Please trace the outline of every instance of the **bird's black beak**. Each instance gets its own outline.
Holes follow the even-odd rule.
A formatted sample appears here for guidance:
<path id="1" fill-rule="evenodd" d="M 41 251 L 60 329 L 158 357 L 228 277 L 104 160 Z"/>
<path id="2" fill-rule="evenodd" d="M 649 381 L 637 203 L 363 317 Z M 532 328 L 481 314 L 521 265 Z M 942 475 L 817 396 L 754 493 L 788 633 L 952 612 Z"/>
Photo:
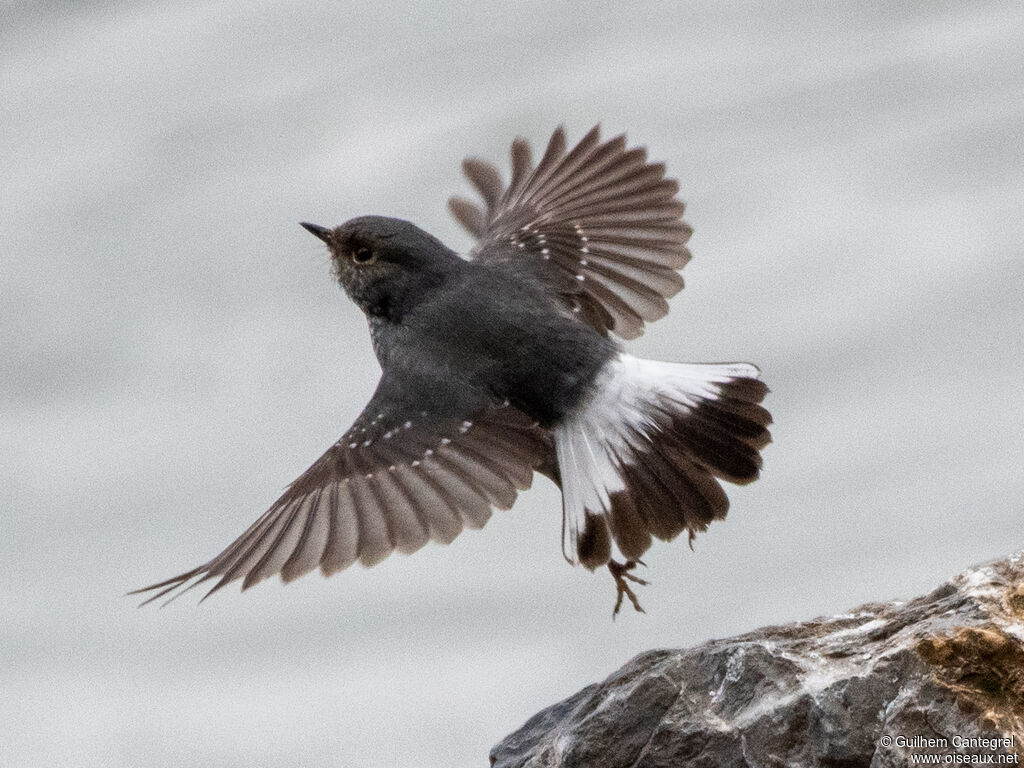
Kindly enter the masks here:
<path id="1" fill-rule="evenodd" d="M 330 242 L 332 231 L 324 227 L 314 224 L 303 222 L 301 222 L 300 225 L 314 235 L 325 242 Z"/>

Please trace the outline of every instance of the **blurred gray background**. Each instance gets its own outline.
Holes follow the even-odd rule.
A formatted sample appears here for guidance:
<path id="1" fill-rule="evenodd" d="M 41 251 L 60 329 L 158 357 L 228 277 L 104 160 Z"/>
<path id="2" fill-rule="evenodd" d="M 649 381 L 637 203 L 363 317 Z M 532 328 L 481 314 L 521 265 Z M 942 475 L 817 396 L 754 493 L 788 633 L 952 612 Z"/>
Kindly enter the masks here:
<path id="1" fill-rule="evenodd" d="M 608 674 L 635 654 L 923 592 L 966 565 L 1024 547 L 1022 400 L 1024 261 L 1024 4 L 974 2 L 727 4 L 715 2 L 420 5 L 290 2 L 97 2 L 0 3 L 0 474 L 0 564 L 0 764 L 23 766 L 485 766 L 489 747 L 539 709 Z M 695 543 L 658 544 L 650 554 L 644 616 L 627 611 L 611 622 L 612 579 L 567 566 L 559 551 L 559 496 L 545 479 L 480 532 L 327 580 L 311 575 L 285 589 L 275 580 L 242 595 L 229 588 L 197 608 L 195 592 L 164 610 L 140 609 L 122 593 L 205 561 L 233 539 L 351 423 L 379 376 L 362 317 L 331 280 L 326 249 L 296 225 L 302 219 L 330 225 L 367 212 L 410 218 L 462 251 L 471 245 L 443 207 L 449 194 L 467 191 L 458 164 L 469 153 L 500 161 L 517 133 L 541 146 L 560 121 L 575 141 L 595 122 L 646 146 L 680 180 L 694 234 L 686 289 L 630 352 L 677 361 L 755 360 L 765 371 L 776 425 L 761 482 L 732 492 L 731 516 Z"/>

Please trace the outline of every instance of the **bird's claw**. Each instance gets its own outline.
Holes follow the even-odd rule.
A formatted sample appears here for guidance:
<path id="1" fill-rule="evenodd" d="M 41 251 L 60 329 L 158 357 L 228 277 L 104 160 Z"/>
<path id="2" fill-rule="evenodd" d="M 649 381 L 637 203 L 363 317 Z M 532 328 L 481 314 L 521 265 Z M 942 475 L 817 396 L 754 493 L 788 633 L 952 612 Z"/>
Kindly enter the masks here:
<path id="1" fill-rule="evenodd" d="M 637 559 L 620 563 L 614 560 L 610 561 L 607 566 L 616 584 L 617 594 L 615 605 L 613 609 L 613 621 L 617 615 L 621 607 L 624 597 L 628 597 L 636 612 L 645 613 L 636 595 L 627 582 L 628 580 L 643 586 L 650 583 L 630 572 L 638 565 L 646 565 L 642 560 Z"/>

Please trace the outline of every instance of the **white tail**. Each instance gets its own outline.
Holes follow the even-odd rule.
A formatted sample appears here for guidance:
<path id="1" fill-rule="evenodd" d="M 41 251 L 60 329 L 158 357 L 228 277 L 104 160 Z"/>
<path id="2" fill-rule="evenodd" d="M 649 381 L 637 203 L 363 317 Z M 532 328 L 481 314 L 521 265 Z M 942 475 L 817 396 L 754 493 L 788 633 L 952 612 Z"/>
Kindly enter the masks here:
<path id="1" fill-rule="evenodd" d="M 556 425 L 554 435 L 563 492 L 563 553 L 570 562 L 593 568 L 608 561 L 612 537 L 625 557 L 636 558 L 649 547 L 652 535 L 668 540 L 683 530 L 703 530 L 712 519 L 723 517 L 729 502 L 714 477 L 744 484 L 756 478 L 760 467 L 759 449 L 769 442 L 770 415 L 758 405 L 767 391 L 755 366 L 746 363 L 688 364 L 658 362 L 620 354 L 603 367 L 587 400 Z"/>

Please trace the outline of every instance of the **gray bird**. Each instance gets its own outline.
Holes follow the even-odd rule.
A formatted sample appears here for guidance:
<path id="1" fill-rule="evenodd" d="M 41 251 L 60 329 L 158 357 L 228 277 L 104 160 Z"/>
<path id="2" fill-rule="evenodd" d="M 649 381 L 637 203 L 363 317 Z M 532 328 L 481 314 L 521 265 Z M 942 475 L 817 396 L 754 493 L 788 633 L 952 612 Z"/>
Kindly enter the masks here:
<path id="1" fill-rule="evenodd" d="M 511 182 L 506 186 L 494 166 L 472 158 L 462 166 L 486 207 L 457 198 L 449 200 L 450 211 L 480 241 L 466 259 L 408 221 L 376 216 L 356 217 L 334 229 L 301 224 L 328 245 L 338 282 L 366 316 L 382 375 L 374 394 L 351 428 L 230 546 L 202 566 L 134 592 L 156 592 L 148 601 L 217 578 L 207 595 L 240 578 L 243 590 L 277 573 L 286 583 L 316 568 L 329 576 L 355 563 L 372 566 L 396 550 L 409 554 L 431 540 L 449 544 L 464 527 L 482 528 L 494 508 L 508 509 L 538 471 L 562 488 L 562 550 L 566 560 L 592 570 L 607 565 L 617 585 L 614 617 L 627 595 L 636 610 L 643 610 L 626 580 L 646 584 L 632 572 L 655 538 L 669 541 L 685 530 L 690 538 L 727 514 L 728 500 L 718 480 L 747 484 L 758 477 L 771 416 L 760 404 L 767 390 L 755 365 L 666 363 L 629 356 L 614 338 L 631 339 L 668 312 L 667 300 L 684 287 L 678 272 L 690 259 L 677 182 L 666 178 L 664 164 L 648 163 L 645 148 L 627 149 L 624 135 L 602 143 L 597 126 L 567 153 L 563 129 L 556 130 L 536 167 L 523 138 L 511 144 Z"/>

